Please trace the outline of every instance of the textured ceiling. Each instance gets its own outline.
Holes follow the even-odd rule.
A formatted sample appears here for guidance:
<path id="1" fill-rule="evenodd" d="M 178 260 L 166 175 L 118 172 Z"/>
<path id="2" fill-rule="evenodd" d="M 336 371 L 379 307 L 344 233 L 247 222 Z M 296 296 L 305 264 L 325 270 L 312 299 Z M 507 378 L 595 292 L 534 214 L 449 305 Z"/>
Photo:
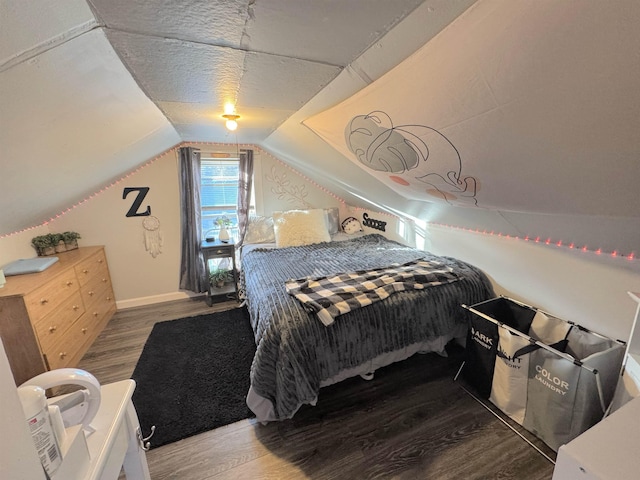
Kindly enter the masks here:
<path id="1" fill-rule="evenodd" d="M 220 118 L 227 103 L 234 105 L 240 118 L 239 140 L 245 143 L 260 143 L 285 120 L 328 84 L 350 63 L 420 4 L 422 0 L 352 0 L 348 1 L 282 0 L 275 1 L 223 0 L 214 1 L 192 0 L 178 2 L 167 0 L 91 0 L 91 5 L 109 40 L 148 97 L 159 107 L 184 140 L 219 140 L 228 136 Z"/>
<path id="2" fill-rule="evenodd" d="M 138 165 L 181 142 L 187 140 L 260 144 L 280 125 L 334 79 L 352 61 L 416 8 L 423 0 L 360 0 L 340 1 L 292 0 L 225 1 L 198 0 L 58 0 L 34 0 L 27 2 L 9 1 L 0 3 L 0 142 L 2 149 L 0 236 L 41 224 L 105 186 Z M 227 132 L 220 116 L 227 101 L 233 103 L 241 117 L 238 133 Z M 463 9 L 468 1 L 458 2 Z"/>
<path id="3" fill-rule="evenodd" d="M 338 105 L 303 122 L 366 172 L 408 199 L 510 211 L 555 214 L 638 216 L 640 199 L 632 194 L 640 180 L 638 153 L 640 149 L 640 99 L 638 95 L 640 36 L 637 23 L 639 8 L 634 10 L 592 8 L 596 3 L 552 2 L 541 8 L 537 2 L 479 2 L 448 26 L 440 35 L 375 82 Z"/>
<path id="4" fill-rule="evenodd" d="M 183 140 L 256 144 L 352 204 L 402 214 L 429 221 L 504 232 L 511 235 L 542 235 L 612 249 L 636 251 L 640 240 L 638 195 L 639 101 L 640 2 L 620 0 L 604 6 L 601 0 L 562 2 L 555 0 L 262 0 L 59 0 L 1 1 L 0 6 L 0 193 L 0 236 L 39 225 Z M 408 122 L 434 127 L 454 139 L 464 161 L 464 174 L 479 180 L 478 207 L 459 207 L 408 194 L 390 183 L 363 172 L 346 151 L 326 141 L 308 127 L 310 119 L 369 89 L 399 64 L 426 49 L 425 62 L 406 73 L 415 97 L 427 102 L 410 102 Z M 227 132 L 221 117 L 225 102 L 232 102 L 241 116 L 237 133 Z M 386 86 L 385 101 L 408 94 L 398 81 Z M 326 124 L 337 121 L 326 114 Z"/>

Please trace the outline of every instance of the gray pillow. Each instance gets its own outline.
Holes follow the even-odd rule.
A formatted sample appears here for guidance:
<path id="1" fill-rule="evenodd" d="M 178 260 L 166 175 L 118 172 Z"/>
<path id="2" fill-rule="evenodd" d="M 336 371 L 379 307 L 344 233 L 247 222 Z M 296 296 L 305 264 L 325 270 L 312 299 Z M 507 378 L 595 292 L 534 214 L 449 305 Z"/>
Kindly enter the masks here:
<path id="1" fill-rule="evenodd" d="M 328 233 L 331 235 L 338 233 L 340 231 L 339 210 L 336 206 L 335 208 L 328 208 L 324 209 L 326 216 Z"/>
<path id="2" fill-rule="evenodd" d="M 259 243 L 276 243 L 273 221 L 272 217 L 268 216 L 250 216 L 244 239 L 244 244 Z"/>

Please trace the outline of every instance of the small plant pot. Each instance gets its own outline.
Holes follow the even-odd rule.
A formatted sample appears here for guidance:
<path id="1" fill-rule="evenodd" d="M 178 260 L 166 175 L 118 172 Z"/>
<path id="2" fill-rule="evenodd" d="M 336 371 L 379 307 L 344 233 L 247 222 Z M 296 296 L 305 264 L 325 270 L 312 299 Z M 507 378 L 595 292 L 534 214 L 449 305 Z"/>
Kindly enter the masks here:
<path id="1" fill-rule="evenodd" d="M 215 285 L 218 288 L 220 288 L 224 287 L 225 282 L 223 281 L 217 281 L 216 280 Z"/>
<path id="2" fill-rule="evenodd" d="M 45 256 L 54 255 L 56 252 L 55 247 L 43 247 L 37 249 L 38 256 Z"/>
<path id="3" fill-rule="evenodd" d="M 65 246 L 67 251 L 71 250 L 76 249 L 78 248 L 78 244 L 77 240 L 74 240 L 70 242 L 65 242 Z"/>
<path id="4" fill-rule="evenodd" d="M 61 241 L 54 247 L 55 253 L 59 253 L 67 251 L 67 249 L 65 243 L 62 241 Z"/>

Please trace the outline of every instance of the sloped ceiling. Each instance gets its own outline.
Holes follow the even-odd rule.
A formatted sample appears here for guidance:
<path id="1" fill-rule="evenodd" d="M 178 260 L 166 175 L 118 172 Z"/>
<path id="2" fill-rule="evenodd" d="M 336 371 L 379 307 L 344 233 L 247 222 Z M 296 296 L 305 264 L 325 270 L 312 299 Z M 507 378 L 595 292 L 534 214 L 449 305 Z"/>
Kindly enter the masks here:
<path id="1" fill-rule="evenodd" d="M 426 220 L 517 235 L 538 235 L 617 250 L 636 251 L 640 242 L 638 185 L 640 140 L 640 96 L 637 91 L 640 78 L 640 5 L 634 0 L 621 0 L 605 5 L 602 1 L 456 0 L 218 0 L 61 0 L 0 3 L 0 141 L 2 145 L 0 236 L 43 222 L 140 164 L 184 140 L 255 144 L 284 160 L 353 204 L 404 214 Z M 478 187 L 472 205 L 419 189 L 409 192 L 402 183 L 360 164 L 344 142 L 345 121 L 376 110 L 391 112 L 393 125 L 425 125 L 444 135 L 459 150 L 463 175 L 475 178 Z M 241 116 L 237 133 L 225 131 L 220 115 L 229 101 Z"/>
<path id="2" fill-rule="evenodd" d="M 358 76 L 347 68 L 332 85 L 342 87 L 341 96 L 327 88 L 267 139 L 266 144 L 281 155 L 294 151 L 289 161 L 300 166 L 329 164 L 343 195 L 356 194 L 361 204 L 441 224 L 569 246 L 636 256 L 640 245 L 640 199 L 637 194 L 640 171 L 640 95 L 637 90 L 640 79 L 640 31 L 635 27 L 640 20 L 640 3 L 629 0 L 620 1 L 605 8 L 598 0 L 575 2 L 480 1 L 470 7 L 411 57 L 374 82 L 355 88 Z M 419 165 L 423 170 L 405 169 L 403 173 L 378 170 L 358 160 L 374 150 L 379 156 L 382 145 L 390 157 L 397 159 L 400 149 L 385 139 L 395 127 L 404 135 L 403 146 L 416 143 L 422 129 L 431 157 Z M 477 183 L 477 193 L 466 199 L 459 189 L 441 190 L 457 197 L 440 195 L 424 184 L 412 189 L 408 180 L 434 172 L 445 178 L 452 169 L 445 163 L 458 153 L 460 161 L 460 180 L 471 176 Z M 382 111 L 375 128 L 350 129 L 354 117 Z M 373 135 L 364 154 L 348 142 L 348 131 Z M 452 142 L 442 156 L 437 153 L 447 141 L 433 142 L 434 129 Z M 344 161 L 327 163 L 331 150 L 340 151 Z M 440 158 L 443 164 L 430 170 L 430 161 Z M 292 148 L 300 138 L 305 138 L 306 147 Z M 366 53 L 353 64 L 368 61 Z"/>
<path id="3" fill-rule="evenodd" d="M 553 214 L 638 215 L 640 199 L 627 200 L 637 186 L 640 163 L 640 97 L 637 92 L 640 79 L 640 36 L 636 17 L 623 9 L 589 8 L 588 2 L 480 2 L 453 22 L 440 35 L 381 78 L 338 105 L 304 121 L 307 126 L 369 174 L 407 198 L 462 206 Z"/>
<path id="4" fill-rule="evenodd" d="M 134 167 L 182 141 L 204 141 L 260 144 L 284 121 L 337 76 L 341 70 L 422 3 L 418 0 L 371 0 L 331 1 L 299 0 L 109 0 L 11 1 L 0 3 L 1 38 L 0 83 L 2 157 L 0 235 L 42 223 Z M 242 117 L 237 135 L 225 130 L 220 116 L 226 103 L 233 103 Z M 454 2 L 464 8 L 469 2 Z"/>
<path id="5" fill-rule="evenodd" d="M 0 179 L 1 204 L 0 219 L 0 234 L 6 234 L 40 224 L 118 178 L 133 167 L 179 142 L 181 138 L 156 105 L 144 95 L 118 57 L 84 1 L 76 0 L 62 0 L 58 2 L 37 0 L 30 2 L 1 2 L 0 53 L 0 145 L 2 145 Z"/>

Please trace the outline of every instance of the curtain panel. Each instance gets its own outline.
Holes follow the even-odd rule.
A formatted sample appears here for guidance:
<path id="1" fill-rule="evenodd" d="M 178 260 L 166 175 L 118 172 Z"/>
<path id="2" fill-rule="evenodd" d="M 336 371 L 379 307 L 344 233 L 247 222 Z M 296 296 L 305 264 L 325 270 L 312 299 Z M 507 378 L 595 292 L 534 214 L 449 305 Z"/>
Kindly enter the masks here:
<path id="1" fill-rule="evenodd" d="M 191 147 L 180 147 L 179 152 L 180 196 L 181 246 L 180 288 L 197 293 L 208 292 L 209 285 L 203 256 L 200 247 L 202 237 L 200 187 L 201 183 L 200 166 L 201 162 L 200 151 Z"/>
<path id="2" fill-rule="evenodd" d="M 242 150 L 239 157 L 239 174 L 237 203 L 238 230 L 239 244 L 243 243 L 248 224 L 251 198 L 254 165 L 253 160 L 253 150 Z"/>

